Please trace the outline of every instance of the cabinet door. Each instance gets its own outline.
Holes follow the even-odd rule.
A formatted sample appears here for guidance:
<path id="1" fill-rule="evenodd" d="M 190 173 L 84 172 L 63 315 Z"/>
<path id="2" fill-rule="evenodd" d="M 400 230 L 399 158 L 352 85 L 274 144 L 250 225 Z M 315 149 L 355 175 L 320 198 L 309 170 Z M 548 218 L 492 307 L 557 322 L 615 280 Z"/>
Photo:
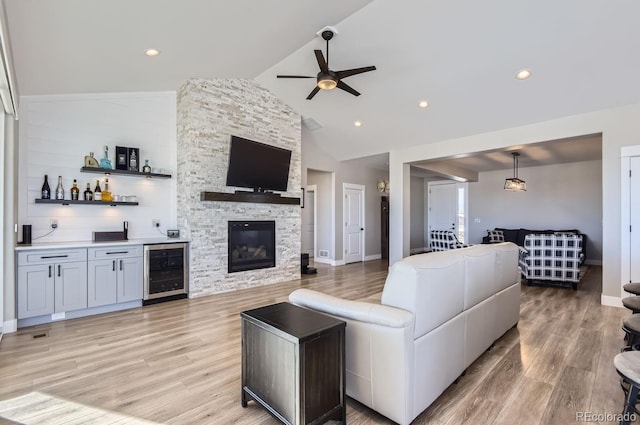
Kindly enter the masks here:
<path id="1" fill-rule="evenodd" d="M 116 283 L 117 277 L 116 267 L 119 260 L 113 259 L 107 259 L 105 260 L 99 260 L 89 261 L 88 266 L 88 307 L 94 307 L 111 304 L 117 303 L 117 287 Z"/>
<path id="2" fill-rule="evenodd" d="M 21 319 L 50 314 L 54 313 L 54 264 L 48 265 L 44 264 L 42 265 L 22 266 L 18 267 L 18 292 L 17 296 L 18 312 L 18 318 Z"/>
<path id="3" fill-rule="evenodd" d="M 55 265 L 55 302 L 54 307 L 55 312 L 64 312 L 87 308 L 87 261 L 64 263 Z"/>
<path id="4" fill-rule="evenodd" d="M 137 300 L 141 300 L 143 297 L 143 264 L 142 257 L 136 257 L 132 258 L 123 258 L 118 260 L 117 302 L 123 302 Z"/>

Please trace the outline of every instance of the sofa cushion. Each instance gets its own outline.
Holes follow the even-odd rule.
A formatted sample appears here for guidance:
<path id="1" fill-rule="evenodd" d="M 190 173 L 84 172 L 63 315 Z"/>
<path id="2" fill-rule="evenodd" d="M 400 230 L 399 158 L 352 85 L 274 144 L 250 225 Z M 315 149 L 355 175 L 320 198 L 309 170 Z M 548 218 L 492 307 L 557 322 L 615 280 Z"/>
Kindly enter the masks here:
<path id="1" fill-rule="evenodd" d="M 503 231 L 499 230 L 488 230 L 488 243 L 493 243 L 504 242 L 505 240 L 504 234 Z"/>
<path id="2" fill-rule="evenodd" d="M 518 236 L 519 229 L 511 229 L 499 228 L 495 228 L 495 230 L 502 231 L 504 237 L 504 241 L 508 242 L 512 242 L 517 244 Z"/>
<path id="3" fill-rule="evenodd" d="M 444 323 L 463 311 L 465 288 L 465 279 L 464 255 L 460 253 L 475 247 L 465 249 L 436 252 L 414 255 L 397 262 L 392 265 L 385 283 L 381 299 L 383 305 L 394 307 L 409 311 L 415 315 L 415 332 L 414 337 L 418 338 Z"/>

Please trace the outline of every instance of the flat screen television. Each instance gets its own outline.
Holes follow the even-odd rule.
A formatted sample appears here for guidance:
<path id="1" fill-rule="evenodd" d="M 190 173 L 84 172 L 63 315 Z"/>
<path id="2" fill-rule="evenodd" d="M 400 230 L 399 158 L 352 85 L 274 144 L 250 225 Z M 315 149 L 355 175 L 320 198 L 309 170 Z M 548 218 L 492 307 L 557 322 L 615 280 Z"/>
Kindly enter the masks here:
<path id="1" fill-rule="evenodd" d="M 291 155 L 292 151 L 231 135 L 229 165 L 228 167 L 226 185 L 236 187 L 251 188 L 254 192 L 287 191 Z"/>

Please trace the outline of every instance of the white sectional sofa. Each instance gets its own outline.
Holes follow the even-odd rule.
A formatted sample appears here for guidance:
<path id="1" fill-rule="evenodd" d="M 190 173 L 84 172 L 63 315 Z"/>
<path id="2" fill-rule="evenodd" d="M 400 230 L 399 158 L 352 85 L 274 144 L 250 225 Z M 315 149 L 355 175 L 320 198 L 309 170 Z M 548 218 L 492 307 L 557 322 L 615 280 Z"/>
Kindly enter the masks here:
<path id="1" fill-rule="evenodd" d="M 478 357 L 519 320 L 520 298 L 520 275 L 518 269 L 518 247 L 511 242 L 474 246 L 456 250 L 415 255 L 396 262 L 391 268 L 384 287 L 380 304 L 342 299 L 306 289 L 299 289 L 290 294 L 289 299 L 292 303 L 331 315 L 346 321 L 346 390 L 348 395 L 401 425 L 408 424 L 430 405 Z"/>

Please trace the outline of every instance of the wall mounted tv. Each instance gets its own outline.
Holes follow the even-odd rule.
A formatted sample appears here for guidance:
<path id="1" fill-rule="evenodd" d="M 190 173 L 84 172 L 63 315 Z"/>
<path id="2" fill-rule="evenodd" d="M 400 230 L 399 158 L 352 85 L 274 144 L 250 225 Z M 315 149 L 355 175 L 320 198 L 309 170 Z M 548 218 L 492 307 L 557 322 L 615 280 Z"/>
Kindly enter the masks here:
<path id="1" fill-rule="evenodd" d="M 291 155 L 292 151 L 231 135 L 229 165 L 227 175 L 226 186 L 250 188 L 255 192 L 287 191 Z"/>

